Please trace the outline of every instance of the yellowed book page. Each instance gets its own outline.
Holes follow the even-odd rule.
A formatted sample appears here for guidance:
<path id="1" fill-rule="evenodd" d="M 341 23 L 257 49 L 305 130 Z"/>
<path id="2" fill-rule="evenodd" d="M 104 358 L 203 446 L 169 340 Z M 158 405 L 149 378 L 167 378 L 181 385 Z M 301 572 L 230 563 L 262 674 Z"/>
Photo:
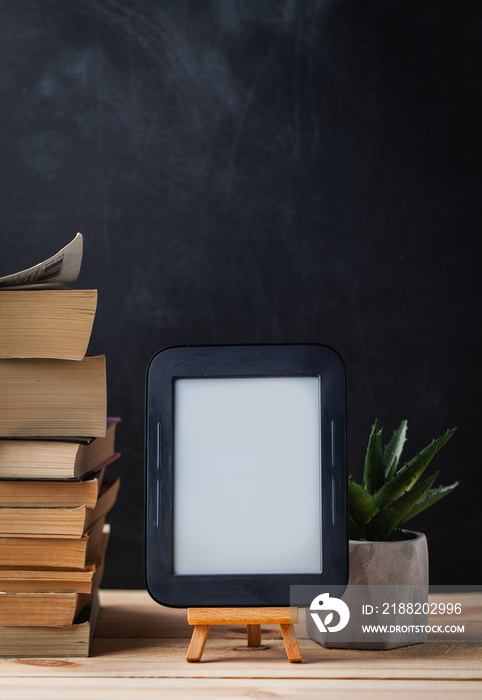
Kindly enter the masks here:
<path id="1" fill-rule="evenodd" d="M 0 568 L 0 592 L 45 592 L 74 592 L 88 594 L 92 592 L 92 582 L 96 567 L 90 566 L 82 570 L 76 571 L 57 569 L 50 570 L 30 569 L 6 569 Z"/>
<path id="2" fill-rule="evenodd" d="M 79 481 L 51 481 L 45 480 L 41 481 L 27 480 L 29 479 L 19 480 L 2 480 L 0 491 L 0 507 L 73 507 L 84 506 L 90 509 L 95 507 L 103 474 L 103 469 L 92 478 Z M 0 441 L 0 452 L 2 444 L 6 441 Z M 38 445 L 39 441 L 34 443 Z"/>
<path id="3" fill-rule="evenodd" d="M 75 617 L 80 593 L 1 593 L 0 598 L 0 625 L 13 626 L 37 625 L 48 626 L 71 626 Z"/>
<path id="4" fill-rule="evenodd" d="M 106 433 L 107 405 L 105 356 L 88 356 L 78 362 L 63 360 L 41 359 L 0 359 L 0 387 L 2 398 L 0 405 L 0 436 L 7 437 L 65 437 L 104 437 Z"/>
<path id="5" fill-rule="evenodd" d="M 74 508 L 0 508 L 0 536 L 5 537 L 12 536 L 70 538 L 81 537 L 83 533 L 86 515 L 86 510 L 85 506 Z"/>
<path id="6" fill-rule="evenodd" d="M 6 291 L 0 289 L 0 315 L 2 330 L 0 337 L 0 357 L 21 358 L 29 357 L 80 360 L 85 356 L 91 334 L 97 306 L 97 290 L 12 290 Z"/>

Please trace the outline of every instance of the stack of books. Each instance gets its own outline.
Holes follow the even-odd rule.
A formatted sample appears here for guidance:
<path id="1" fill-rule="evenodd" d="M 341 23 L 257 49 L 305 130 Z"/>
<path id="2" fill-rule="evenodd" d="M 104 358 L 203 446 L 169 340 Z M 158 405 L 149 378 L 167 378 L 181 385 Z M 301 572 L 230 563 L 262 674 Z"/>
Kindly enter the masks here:
<path id="1" fill-rule="evenodd" d="M 106 479 L 106 466 L 119 456 L 115 449 L 115 431 L 119 419 L 107 419 L 105 356 L 86 356 L 97 305 L 97 290 L 74 290 L 67 286 L 79 273 L 82 254 L 82 237 L 79 233 L 74 240 L 53 257 L 29 270 L 0 278 L 0 656 L 88 656 L 98 610 L 98 590 L 102 576 L 109 531 L 105 520 L 117 497 L 120 479 Z"/>

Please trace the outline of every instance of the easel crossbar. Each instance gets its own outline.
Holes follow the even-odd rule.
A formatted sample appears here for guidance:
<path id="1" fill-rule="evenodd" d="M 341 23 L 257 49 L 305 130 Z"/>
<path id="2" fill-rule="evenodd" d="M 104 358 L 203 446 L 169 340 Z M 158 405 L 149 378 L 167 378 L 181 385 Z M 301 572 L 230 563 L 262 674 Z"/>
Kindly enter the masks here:
<path id="1" fill-rule="evenodd" d="M 188 623 L 191 625 L 212 624 L 295 624 L 298 620 L 298 609 L 287 607 L 264 607 L 260 608 L 188 608 Z"/>

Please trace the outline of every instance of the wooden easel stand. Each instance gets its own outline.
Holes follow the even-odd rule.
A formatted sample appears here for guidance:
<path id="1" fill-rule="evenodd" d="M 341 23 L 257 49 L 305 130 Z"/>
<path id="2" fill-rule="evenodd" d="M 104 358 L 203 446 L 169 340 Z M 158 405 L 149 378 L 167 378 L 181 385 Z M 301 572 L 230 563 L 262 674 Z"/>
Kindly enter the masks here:
<path id="1" fill-rule="evenodd" d="M 188 624 L 195 625 L 186 658 L 190 662 L 199 662 L 202 656 L 211 625 L 216 624 L 247 624 L 247 645 L 251 647 L 259 646 L 261 642 L 260 624 L 279 624 L 281 629 L 287 655 L 290 662 L 297 663 L 302 661 L 300 650 L 293 625 L 298 619 L 298 609 L 287 607 L 268 607 L 264 608 L 188 608 Z"/>

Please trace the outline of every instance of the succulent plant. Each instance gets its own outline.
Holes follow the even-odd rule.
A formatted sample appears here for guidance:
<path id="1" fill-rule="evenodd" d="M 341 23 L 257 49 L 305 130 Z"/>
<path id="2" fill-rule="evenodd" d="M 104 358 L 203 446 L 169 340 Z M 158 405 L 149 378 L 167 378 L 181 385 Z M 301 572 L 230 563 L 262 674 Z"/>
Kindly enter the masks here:
<path id="1" fill-rule="evenodd" d="M 407 421 L 403 420 L 386 446 L 382 447 L 382 429 L 376 419 L 370 434 L 364 468 L 363 485 L 357 484 L 350 475 L 348 486 L 349 510 L 349 535 L 351 539 L 386 541 L 395 529 L 451 492 L 458 485 L 458 481 L 445 487 L 432 488 L 432 484 L 440 472 L 436 472 L 422 481 L 418 481 L 432 459 L 454 433 L 455 427 L 436 439 L 409 461 L 399 466 L 407 432 Z"/>

